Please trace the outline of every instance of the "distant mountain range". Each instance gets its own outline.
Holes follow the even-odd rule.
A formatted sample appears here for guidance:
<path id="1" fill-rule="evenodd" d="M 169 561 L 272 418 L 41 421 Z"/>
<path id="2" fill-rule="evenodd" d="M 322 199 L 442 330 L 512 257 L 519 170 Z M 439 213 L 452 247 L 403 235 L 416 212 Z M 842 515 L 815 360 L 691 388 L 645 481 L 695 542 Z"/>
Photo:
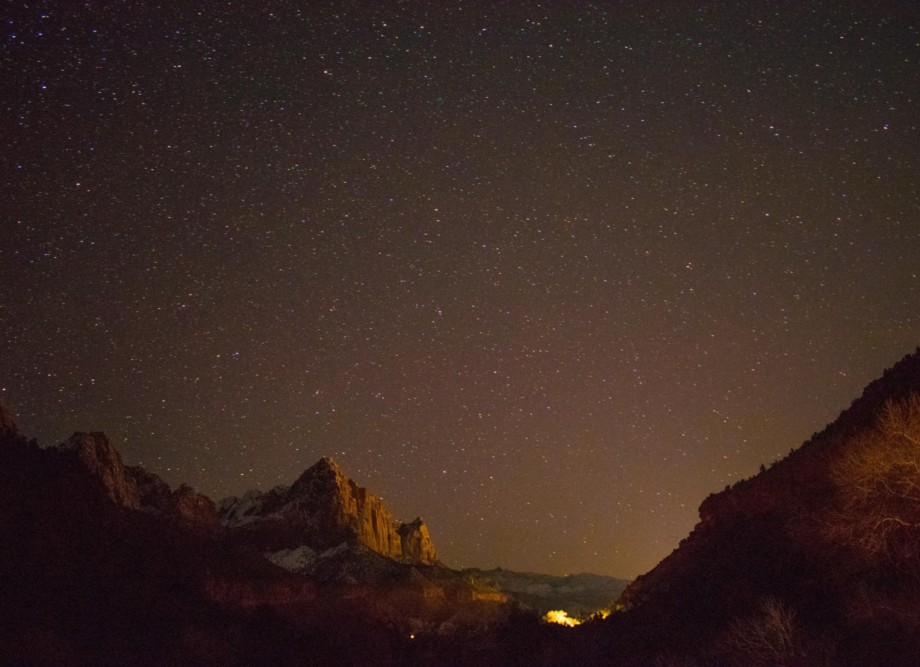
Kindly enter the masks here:
<path id="1" fill-rule="evenodd" d="M 220 504 L 218 516 L 233 542 L 247 545 L 254 551 L 269 554 L 268 559 L 298 573 L 312 573 L 312 565 L 329 560 L 331 553 L 341 553 L 343 546 L 404 564 L 438 565 L 436 551 L 427 527 L 420 517 L 407 524 L 396 521 L 381 500 L 348 478 L 331 458 L 323 458 L 299 477 L 293 485 L 276 487 L 268 492 L 250 491 L 243 496 L 224 499 Z"/>
<path id="2" fill-rule="evenodd" d="M 486 570 L 472 568 L 463 570 L 465 576 L 503 593 L 543 615 L 552 610 L 564 610 L 572 617 L 585 618 L 602 611 L 608 613 L 630 582 L 622 579 L 589 573 L 561 576 L 533 573 L 517 572 L 501 568 Z"/>
<path id="3" fill-rule="evenodd" d="M 60 446 L 42 448 L 19 433 L 11 414 L 0 406 L 0 645 L 0 665 L 17 660 L 38 664 L 143 664 L 148 657 L 154 664 L 314 664 L 304 659 L 336 656 L 332 664 L 398 664 L 416 649 L 406 640 L 425 633 L 446 637 L 462 633 L 482 633 L 540 598 L 509 584 L 508 573 L 500 577 L 455 571 L 440 563 L 426 524 L 419 518 L 405 523 L 395 520 L 379 498 L 347 477 L 332 459 L 322 458 L 290 485 L 214 502 L 184 485 L 174 490 L 152 472 L 124 464 L 115 446 L 101 433 L 77 433 Z M 597 607 L 608 606 L 618 592 L 598 577 Z M 250 628 L 272 625 L 273 648 L 264 655 L 264 637 Z M 584 602 L 590 581 L 568 590 Z M 565 590 L 557 588 L 553 601 L 564 602 Z M 520 581 L 540 575 L 518 575 Z"/>

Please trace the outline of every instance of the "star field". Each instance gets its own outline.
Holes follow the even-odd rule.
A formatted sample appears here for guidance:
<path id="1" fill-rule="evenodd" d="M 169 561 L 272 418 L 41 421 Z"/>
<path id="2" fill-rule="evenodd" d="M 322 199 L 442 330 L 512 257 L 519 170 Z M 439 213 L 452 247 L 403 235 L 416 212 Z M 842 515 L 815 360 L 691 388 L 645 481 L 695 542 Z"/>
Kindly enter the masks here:
<path id="1" fill-rule="evenodd" d="M 491 3 L 453 2 L 76 3 L 18 2 L 7 6 L 0 37 L 0 401 L 14 409 L 22 431 L 52 445 L 76 430 L 104 430 L 131 464 L 141 464 L 173 484 L 188 483 L 214 498 L 291 482 L 322 455 L 332 455 L 353 479 L 382 496 L 398 517 L 423 515 L 446 564 L 560 573 L 590 571 L 630 578 L 650 569 L 691 530 L 702 498 L 778 459 L 833 419 L 869 382 L 920 342 L 920 12 L 914 3 Z"/>

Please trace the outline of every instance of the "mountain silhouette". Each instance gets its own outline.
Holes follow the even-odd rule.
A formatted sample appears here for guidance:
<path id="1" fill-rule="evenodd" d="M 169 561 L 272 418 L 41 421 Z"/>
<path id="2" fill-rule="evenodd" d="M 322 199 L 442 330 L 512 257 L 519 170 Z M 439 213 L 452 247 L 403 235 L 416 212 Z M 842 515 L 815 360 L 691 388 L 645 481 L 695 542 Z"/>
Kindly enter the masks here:
<path id="1" fill-rule="evenodd" d="M 407 524 L 396 521 L 380 499 L 348 478 L 331 458 L 324 457 L 305 471 L 290 487 L 280 486 L 266 493 L 251 491 L 242 496 L 224 499 L 220 505 L 220 519 L 234 535 L 259 549 L 275 551 L 306 546 L 317 551 L 330 549 L 344 543 L 361 545 L 385 557 L 407 562 L 434 564 L 438 559 L 427 527 L 419 517 Z"/>
<path id="2" fill-rule="evenodd" d="M 635 579 L 620 599 L 627 610 L 598 625 L 584 643 L 585 664 L 818 665 L 920 664 L 920 348 L 868 385 L 858 399 L 825 429 L 763 472 L 706 498 L 699 507 L 700 520 L 689 536 L 653 570 Z"/>
<path id="3" fill-rule="evenodd" d="M 211 500 L 184 485 L 174 490 L 152 472 L 124 464 L 115 446 L 101 433 L 77 433 L 59 446 L 43 448 L 20 434 L 8 409 L 0 408 L 0 657 L 0 664 L 176 664 L 209 665 L 400 664 L 407 658 L 412 630 L 474 626 L 503 618 L 509 612 L 508 597 L 439 564 L 425 524 L 420 521 L 397 523 L 379 499 L 346 477 L 334 462 L 325 458 L 306 471 L 291 487 L 223 502 L 220 513 Z"/>

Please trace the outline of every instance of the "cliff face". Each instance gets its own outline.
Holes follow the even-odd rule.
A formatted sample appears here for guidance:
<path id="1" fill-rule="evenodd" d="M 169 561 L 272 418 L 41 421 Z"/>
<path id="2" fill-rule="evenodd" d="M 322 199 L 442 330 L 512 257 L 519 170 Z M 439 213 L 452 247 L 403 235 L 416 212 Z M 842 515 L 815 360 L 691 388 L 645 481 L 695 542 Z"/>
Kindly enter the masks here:
<path id="1" fill-rule="evenodd" d="M 328 548 L 352 539 L 378 553 L 399 560 L 403 555 L 396 522 L 389 511 L 377 497 L 345 476 L 335 462 L 328 458 L 323 458 L 306 471 L 291 488 L 287 498 L 285 513 L 316 526 L 317 548 Z"/>
<path id="2" fill-rule="evenodd" d="M 101 433 L 77 433 L 62 446 L 44 448 L 20 435 L 8 410 L 0 406 L 0 637 L 0 664 L 199 664 L 203 665 L 300 664 L 407 664 L 416 662 L 384 653 L 411 649 L 410 632 L 480 628 L 509 614 L 505 596 L 481 586 L 471 586 L 462 575 L 439 564 L 426 526 L 419 520 L 403 525 L 394 520 L 381 500 L 349 480 L 332 461 L 322 460 L 290 486 L 250 494 L 223 504 L 221 516 L 228 527 L 220 526 L 213 502 L 184 485 L 173 490 L 153 472 L 125 465 L 114 445 Z M 288 551 L 265 548 L 271 542 L 299 545 Z M 305 546 L 308 541 L 324 547 L 320 553 Z"/>
<path id="3" fill-rule="evenodd" d="M 419 516 L 414 521 L 399 526 L 398 531 L 401 542 L 403 557 L 412 561 L 426 563 L 431 563 L 437 561 L 437 555 L 427 527 Z"/>
<path id="4" fill-rule="evenodd" d="M 117 504 L 134 510 L 140 507 L 140 495 L 135 481 L 128 472 L 114 446 L 102 432 L 84 433 L 78 432 L 60 446 L 62 450 L 73 453 L 90 474 L 99 482 L 108 497 Z"/>
<path id="5" fill-rule="evenodd" d="M 303 473 L 291 487 L 278 487 L 266 493 L 251 491 L 240 497 L 231 497 L 221 502 L 219 513 L 222 522 L 252 545 L 264 550 L 273 551 L 307 546 L 316 551 L 323 551 L 345 543 L 360 545 L 388 558 L 416 563 L 430 564 L 436 561 L 437 555 L 426 526 L 419 518 L 408 524 L 397 522 L 380 499 L 347 477 L 332 459 L 323 458 Z"/>
<path id="6" fill-rule="evenodd" d="M 109 500 L 122 507 L 175 517 L 187 525 L 213 529 L 218 526 L 216 507 L 210 499 L 184 484 L 172 492 L 168 485 L 156 475 L 141 468 L 125 466 L 118 451 L 102 432 L 81 433 L 77 432 L 56 449 L 68 455 L 75 456 L 80 465 L 91 477 Z"/>
<path id="7" fill-rule="evenodd" d="M 427 527 L 420 518 L 405 524 L 397 521 L 379 498 L 347 477 L 333 460 L 325 457 L 305 471 L 290 487 L 280 486 L 267 492 L 251 491 L 240 498 L 230 498 L 222 501 L 219 513 L 212 500 L 185 485 L 173 490 L 156 475 L 140 467 L 125 466 L 115 446 L 102 432 L 78 432 L 54 450 L 88 474 L 88 478 L 107 499 L 119 507 L 173 517 L 186 526 L 216 531 L 222 523 L 249 545 L 264 552 L 308 546 L 319 553 L 345 543 L 367 548 L 381 556 L 409 563 L 431 564 L 437 562 L 437 554 Z M 0 428 L 11 437 L 17 433 L 11 415 L 3 412 Z"/>
<path id="8" fill-rule="evenodd" d="M 0 664 L 191 664 L 208 665 L 295 664 L 285 657 L 303 654 L 305 630 L 270 614 L 266 608 L 301 604 L 306 611 L 298 620 L 314 634 L 331 638 L 328 653 L 308 644 L 313 660 L 333 665 L 358 645 L 361 627 L 376 627 L 376 620 L 357 609 L 351 627 L 341 613 L 331 622 L 318 614 L 303 620 L 314 606 L 327 610 L 331 605 L 313 605 L 317 596 L 311 582 L 265 562 L 224 548 L 222 531 L 198 529 L 210 514 L 216 522 L 216 512 L 209 500 L 183 486 L 174 492 L 154 474 L 125 466 L 112 444 L 101 433 L 77 434 L 63 446 L 43 448 L 19 435 L 7 411 L 0 408 L 0 657 Z M 345 635 L 333 635 L 331 628 L 345 628 Z M 368 660 L 349 659 L 348 663 L 365 664 Z"/>

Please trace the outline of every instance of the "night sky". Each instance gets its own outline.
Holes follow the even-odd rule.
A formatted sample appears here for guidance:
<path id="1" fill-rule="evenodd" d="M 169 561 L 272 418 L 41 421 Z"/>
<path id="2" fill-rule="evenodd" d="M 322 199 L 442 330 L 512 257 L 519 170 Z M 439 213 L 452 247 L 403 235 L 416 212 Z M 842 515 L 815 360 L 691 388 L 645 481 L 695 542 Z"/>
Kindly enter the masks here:
<path id="1" fill-rule="evenodd" d="M 875 376 L 920 344 L 920 4 L 913 2 L 366 2 L 8 2 L 0 13 L 0 400 L 16 413 L 21 430 L 49 446 L 80 430 L 105 430 L 129 464 L 142 464 L 174 486 L 184 481 L 213 498 L 288 483 L 325 454 L 407 520 L 422 514 L 446 564 L 560 573 L 590 571 L 630 578 L 650 569 L 691 530 L 704 497 L 768 465 L 833 420 Z"/>

